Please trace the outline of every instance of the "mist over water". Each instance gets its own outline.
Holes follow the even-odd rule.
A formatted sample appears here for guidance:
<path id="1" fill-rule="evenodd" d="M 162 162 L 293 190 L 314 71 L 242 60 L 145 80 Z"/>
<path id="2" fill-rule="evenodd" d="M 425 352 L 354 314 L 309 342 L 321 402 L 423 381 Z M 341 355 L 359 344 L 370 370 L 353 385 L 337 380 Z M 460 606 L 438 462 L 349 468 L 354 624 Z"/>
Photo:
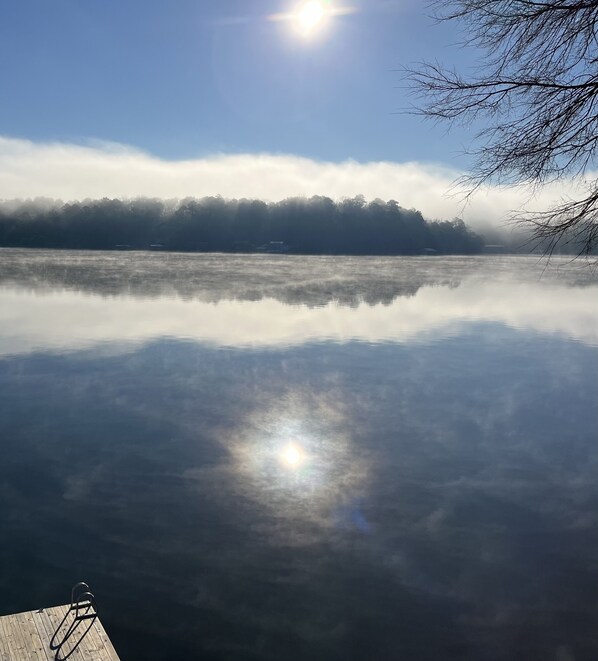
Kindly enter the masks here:
<path id="1" fill-rule="evenodd" d="M 0 254 L 0 523 L 0 614 L 65 602 L 69 585 L 81 579 L 89 581 L 100 603 L 102 619 L 123 659 L 334 659 L 515 661 L 572 659 L 594 661 L 598 654 L 598 445 L 598 277 L 581 262 L 554 258 L 548 266 L 529 257 L 353 258 L 94 253 L 2 250 Z"/>

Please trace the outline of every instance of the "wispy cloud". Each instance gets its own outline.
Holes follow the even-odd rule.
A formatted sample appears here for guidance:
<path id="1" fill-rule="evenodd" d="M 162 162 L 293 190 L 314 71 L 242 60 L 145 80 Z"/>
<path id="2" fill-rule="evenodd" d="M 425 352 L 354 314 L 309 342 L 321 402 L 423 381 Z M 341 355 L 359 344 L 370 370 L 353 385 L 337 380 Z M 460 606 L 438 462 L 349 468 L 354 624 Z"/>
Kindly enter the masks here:
<path id="1" fill-rule="evenodd" d="M 479 191 L 464 206 L 462 196 L 451 186 L 460 173 L 444 165 L 413 162 L 359 162 L 351 160 L 340 162 L 318 161 L 293 155 L 263 153 L 249 154 L 218 154 L 190 160 L 166 160 L 126 145 L 94 141 L 83 145 L 57 142 L 41 143 L 0 136 L 0 199 L 47 197 L 68 200 L 109 197 L 129 198 L 138 196 L 172 198 L 196 197 L 219 194 L 228 198 L 245 197 L 278 200 L 291 196 L 325 195 L 335 199 L 362 194 L 367 198 L 395 199 L 402 207 L 419 209 L 429 219 L 442 219 L 460 216 L 473 225 L 503 222 L 510 211 L 527 204 L 528 208 L 543 208 L 567 194 L 573 188 L 567 182 L 547 188 L 533 198 L 526 190 L 487 187 Z"/>

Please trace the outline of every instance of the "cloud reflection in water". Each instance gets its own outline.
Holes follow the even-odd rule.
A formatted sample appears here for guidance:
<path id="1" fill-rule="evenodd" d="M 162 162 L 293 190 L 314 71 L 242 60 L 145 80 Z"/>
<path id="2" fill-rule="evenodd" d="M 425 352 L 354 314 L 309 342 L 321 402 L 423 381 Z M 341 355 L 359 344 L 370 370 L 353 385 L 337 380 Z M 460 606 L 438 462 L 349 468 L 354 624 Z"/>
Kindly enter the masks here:
<path id="1" fill-rule="evenodd" d="M 265 347 L 280 348 L 321 341 L 345 342 L 355 340 L 372 343 L 425 341 L 462 334 L 473 323 L 499 323 L 514 329 L 527 329 L 546 334 L 554 334 L 598 346 L 598 307 L 588 303 L 598 299 L 598 285 L 577 289 L 553 284 L 531 283 L 465 283 L 456 287 L 426 286 L 410 298 L 396 298 L 392 303 L 346 307 L 332 303 L 316 308 L 299 305 L 290 305 L 268 298 L 255 301 L 223 300 L 217 303 L 166 298 L 151 300 L 123 296 L 108 300 L 96 295 L 85 295 L 69 292 L 33 293 L 16 288 L 0 288 L 0 355 L 20 354 L 40 350 L 67 351 L 85 349 L 103 344 L 122 345 L 123 352 L 162 337 L 170 337 L 199 342 L 214 346 L 248 348 Z"/>
<path id="2" fill-rule="evenodd" d="M 112 632 L 124 658 L 241 658 L 249 660 L 374 658 L 461 661 L 575 658 L 596 660 L 596 561 L 596 404 L 597 284 L 593 276 L 537 279 L 528 260 L 412 259 L 338 260 L 164 255 L 95 255 L 22 251 L 9 269 L 4 251 L 0 263 L 0 438 L 2 442 L 0 530 L 7 530 L 0 566 L 11 568 L 0 579 L 0 598 L 8 613 L 23 594 L 22 585 L 50 592 L 36 596 L 37 603 L 53 603 L 76 569 L 104 587 Z"/>
<path id="3" fill-rule="evenodd" d="M 303 256 L 199 255 L 102 252 L 31 251 L 3 249 L 0 261 L 0 356 L 15 355 L 39 351 L 66 352 L 103 346 L 113 353 L 122 353 L 165 337 L 189 340 L 216 347 L 261 348 L 284 348 L 314 342 L 393 342 L 408 343 L 440 339 L 465 333 L 473 323 L 500 324 L 510 328 L 557 335 L 596 346 L 598 342 L 598 308 L 591 303 L 598 298 L 598 274 L 581 262 L 553 258 L 548 268 L 534 257 L 354 258 Z"/>

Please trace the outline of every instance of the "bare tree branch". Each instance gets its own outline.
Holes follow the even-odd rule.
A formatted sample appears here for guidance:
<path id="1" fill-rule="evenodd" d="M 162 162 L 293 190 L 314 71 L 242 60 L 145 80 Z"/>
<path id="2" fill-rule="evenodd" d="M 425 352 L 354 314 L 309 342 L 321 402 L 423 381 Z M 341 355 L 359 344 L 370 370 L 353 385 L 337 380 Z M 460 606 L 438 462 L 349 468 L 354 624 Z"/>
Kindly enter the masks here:
<path id="1" fill-rule="evenodd" d="M 486 183 L 542 185 L 565 177 L 589 181 L 585 198 L 573 201 L 568 200 L 539 214 L 521 214 L 516 220 L 532 228 L 535 237 L 553 247 L 567 241 L 578 242 L 583 253 L 595 249 L 598 230 L 598 182 L 595 178 L 598 136 L 598 1 L 544 0 L 434 0 L 433 5 L 437 21 L 455 21 L 462 25 L 467 35 L 463 45 L 481 48 L 486 54 L 474 76 L 468 78 L 437 63 L 424 63 L 405 72 L 420 102 L 415 112 L 435 120 L 469 125 L 482 118 L 487 126 L 474 136 L 473 146 L 474 166 L 466 179 L 471 191 Z"/>

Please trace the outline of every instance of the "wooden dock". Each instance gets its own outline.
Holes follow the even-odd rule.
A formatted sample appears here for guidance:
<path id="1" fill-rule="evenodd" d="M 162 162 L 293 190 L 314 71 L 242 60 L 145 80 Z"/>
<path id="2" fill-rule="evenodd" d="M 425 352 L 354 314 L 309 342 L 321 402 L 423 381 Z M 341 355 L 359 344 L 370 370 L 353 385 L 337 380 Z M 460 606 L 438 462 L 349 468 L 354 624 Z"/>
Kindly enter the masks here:
<path id="1" fill-rule="evenodd" d="M 68 627 L 73 623 L 74 615 L 69 614 L 61 627 L 61 623 L 69 611 L 72 605 L 64 605 L 0 617 L 0 661 L 53 661 L 57 658 L 72 661 L 120 661 L 118 656 L 98 617 L 77 622 L 70 632 Z M 50 642 L 60 626 L 57 637 L 59 642 L 68 634 L 56 657 L 57 650 L 51 649 Z"/>

